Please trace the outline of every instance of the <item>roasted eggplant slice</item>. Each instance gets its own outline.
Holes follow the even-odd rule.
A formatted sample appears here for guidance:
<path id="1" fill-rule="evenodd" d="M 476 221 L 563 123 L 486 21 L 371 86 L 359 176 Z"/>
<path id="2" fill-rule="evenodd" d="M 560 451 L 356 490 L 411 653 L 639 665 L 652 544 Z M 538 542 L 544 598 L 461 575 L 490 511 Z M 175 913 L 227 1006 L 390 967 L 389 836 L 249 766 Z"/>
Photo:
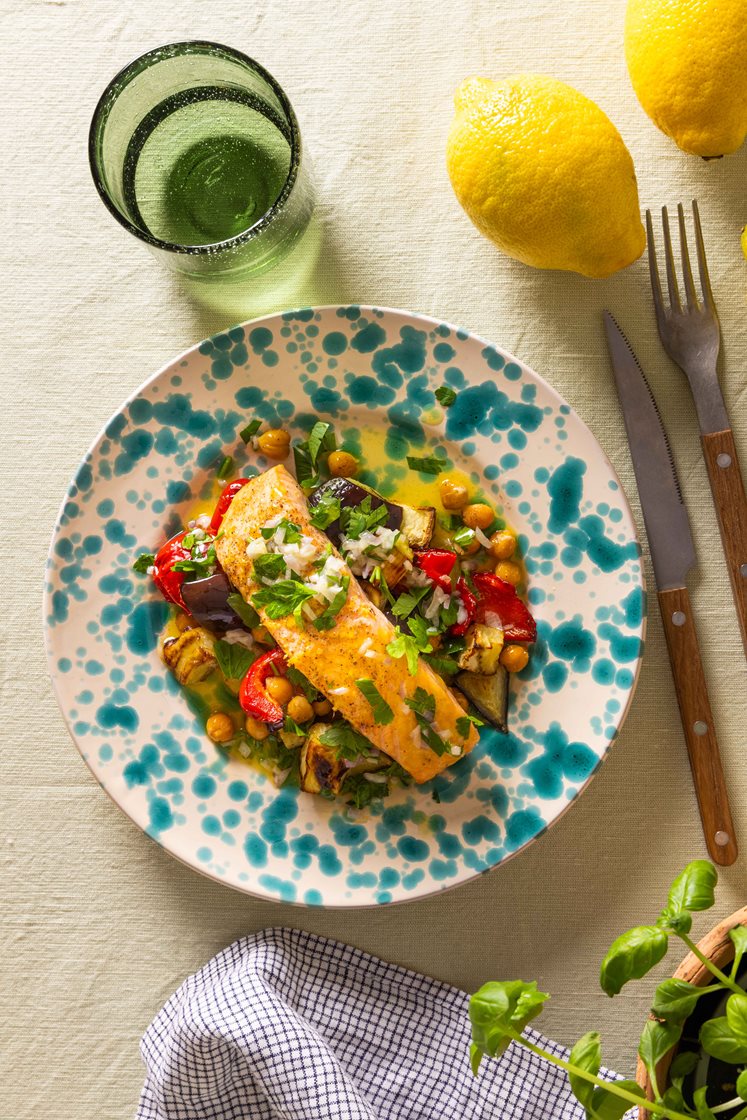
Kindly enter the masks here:
<path id="1" fill-rule="evenodd" d="M 460 669 L 476 674 L 491 675 L 497 672 L 499 665 L 499 660 L 504 642 L 503 631 L 496 627 L 475 623 L 468 628 L 465 635 L 465 648 L 457 659 Z"/>
<path id="2" fill-rule="evenodd" d="M 383 504 L 387 509 L 387 519 L 385 523 L 386 528 L 400 530 L 411 548 L 426 548 L 434 531 L 436 514 L 433 507 L 425 507 L 419 509 L 383 498 L 377 491 L 356 480 L 344 478 L 333 478 L 314 489 L 308 497 L 309 504 L 312 508 L 319 503 L 325 494 L 330 494 L 339 499 L 342 506 L 357 506 L 369 496 L 371 500 L 371 508 L 376 509 Z M 340 521 L 334 521 L 324 531 L 336 546 L 340 543 Z"/>
<path id="3" fill-rule="evenodd" d="M 455 678 L 455 684 L 473 704 L 483 717 L 494 727 L 504 733 L 508 731 L 508 709 L 509 675 L 503 666 L 499 664 L 497 670 L 488 676 L 471 672 L 462 672 Z"/>
<path id="4" fill-rule="evenodd" d="M 210 577 L 182 583 L 182 596 L 186 607 L 195 622 L 220 634 L 230 629 L 244 628 L 244 622 L 228 604 L 227 599 L 234 591 L 223 570 L 218 570 Z"/>
<path id="5" fill-rule="evenodd" d="M 355 759 L 340 758 L 333 747 L 320 741 L 320 736 L 330 729 L 331 724 L 320 722 L 312 725 L 309 731 L 300 755 L 300 768 L 301 790 L 312 793 L 319 793 L 326 790 L 338 795 L 347 776 L 374 772 L 388 766 L 391 760 L 371 746 L 370 753 Z"/>
<path id="6" fill-rule="evenodd" d="M 205 678 L 217 667 L 212 636 L 201 627 L 193 627 L 184 631 L 176 638 L 165 640 L 162 650 L 163 659 L 181 685 L 192 686 Z"/>

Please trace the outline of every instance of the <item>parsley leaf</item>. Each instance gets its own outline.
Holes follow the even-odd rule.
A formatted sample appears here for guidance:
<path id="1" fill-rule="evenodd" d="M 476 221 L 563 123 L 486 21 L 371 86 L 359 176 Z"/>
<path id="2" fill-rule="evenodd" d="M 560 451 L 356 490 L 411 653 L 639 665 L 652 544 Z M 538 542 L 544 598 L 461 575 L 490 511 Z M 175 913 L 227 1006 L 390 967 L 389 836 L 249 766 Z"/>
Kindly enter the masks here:
<path id="1" fill-rule="evenodd" d="M 424 718 L 433 718 L 435 714 L 435 710 L 436 702 L 435 697 L 422 687 L 418 685 L 412 697 L 406 698 L 405 702 L 416 714 Z"/>
<path id="2" fill-rule="evenodd" d="M 286 671 L 286 675 L 291 683 L 302 690 L 307 700 L 311 702 L 317 699 L 318 691 L 304 675 L 297 669 L 289 665 Z"/>
<path id="3" fill-rule="evenodd" d="M 253 419 L 248 425 L 239 432 L 239 436 L 245 444 L 249 443 L 252 437 L 257 434 L 261 426 L 261 420 L 257 419 Z"/>
<path id="4" fill-rule="evenodd" d="M 422 457 L 408 456 L 407 457 L 407 463 L 410 469 L 426 474 L 437 475 L 443 472 L 447 466 L 447 460 L 436 456 Z"/>
<path id="5" fill-rule="evenodd" d="M 429 592 L 433 589 L 428 586 L 421 588 L 404 593 L 398 597 L 392 609 L 392 614 L 398 618 L 406 618 Z"/>
<path id="6" fill-rule="evenodd" d="M 284 536 L 283 544 L 300 543 L 302 534 L 299 526 L 286 518 L 282 518 L 275 526 L 266 526 L 261 529 L 261 535 L 266 540 L 270 540 L 278 530 L 283 530 Z"/>
<path id="7" fill-rule="evenodd" d="M 214 545 L 211 541 L 206 550 L 201 550 L 206 541 L 199 541 L 193 545 L 190 558 L 173 563 L 173 570 L 186 573 L 195 578 L 203 578 L 211 575 L 217 562 Z"/>
<path id="8" fill-rule="evenodd" d="M 388 506 L 380 499 L 376 499 L 379 504 L 374 508 L 373 503 L 373 497 L 369 495 L 357 506 L 347 506 L 341 511 L 340 522 L 342 534 L 349 539 L 356 540 L 366 531 L 372 531 L 387 521 L 389 514 Z"/>
<path id="9" fill-rule="evenodd" d="M 432 646 L 430 642 L 429 625 L 425 619 L 418 615 L 411 615 L 407 621 L 408 628 L 417 642 L 421 652 L 432 652 Z"/>
<path id="10" fill-rule="evenodd" d="M 390 791 L 388 782 L 373 782 L 367 779 L 364 773 L 357 775 L 351 775 L 344 781 L 343 792 L 348 798 L 348 803 L 358 809 L 365 808 L 373 801 L 387 797 Z"/>
<path id="11" fill-rule="evenodd" d="M 389 725 L 394 720 L 394 713 L 373 682 L 370 678 L 361 678 L 354 682 L 371 707 L 375 723 L 383 725 Z"/>
<path id="12" fill-rule="evenodd" d="M 340 499 L 328 491 L 324 491 L 316 504 L 311 508 L 310 515 L 311 524 L 323 531 L 340 518 L 341 508 Z"/>
<path id="13" fill-rule="evenodd" d="M 476 717 L 466 713 L 465 715 L 458 717 L 455 723 L 456 729 L 460 736 L 466 739 L 471 725 L 478 727 L 483 727 L 485 722 Z"/>
<path id="14" fill-rule="evenodd" d="M 230 643 L 219 639 L 214 642 L 214 649 L 219 668 L 227 679 L 241 680 L 251 665 L 257 659 L 257 654 L 238 643 Z"/>
<path id="15" fill-rule="evenodd" d="M 446 385 L 443 385 L 435 390 L 435 397 L 444 408 L 448 408 L 452 406 L 456 399 L 456 392 L 450 387 Z"/>
<path id="16" fill-rule="evenodd" d="M 456 674 L 460 669 L 458 662 L 455 658 L 447 656 L 431 655 L 425 655 L 425 660 L 435 672 L 442 676 L 450 676 Z"/>
<path id="17" fill-rule="evenodd" d="M 239 593 L 232 593 L 227 598 L 227 603 L 239 617 L 245 625 L 251 629 L 257 627 L 260 623 L 260 617 L 251 605 L 247 603 Z"/>
<path id="18" fill-rule="evenodd" d="M 146 574 L 149 567 L 153 566 L 155 562 L 155 554 L 143 553 L 134 561 L 132 568 L 134 571 L 142 574 Z"/>
<path id="19" fill-rule="evenodd" d="M 427 625 L 424 620 L 411 619 L 411 623 L 419 620 L 422 624 L 422 632 L 416 635 L 412 635 L 401 631 L 399 627 L 396 628 L 396 636 L 386 646 L 387 653 L 396 658 L 406 657 L 409 673 L 414 676 L 417 672 L 419 653 L 424 652 L 432 652 L 432 647 L 425 632 Z"/>
<path id="20" fill-rule="evenodd" d="M 294 463 L 297 480 L 305 489 L 312 488 L 319 483 L 319 477 L 316 473 L 312 464 L 308 449 L 304 444 L 297 444 L 293 446 Z"/>
<path id="21" fill-rule="evenodd" d="M 375 749 L 369 740 L 344 720 L 340 720 L 331 724 L 329 728 L 318 737 L 320 742 L 335 749 L 336 757 L 354 761 L 361 757 L 366 757 L 375 753 Z"/>
<path id="22" fill-rule="evenodd" d="M 285 561 L 282 555 L 278 553 L 265 553 L 254 558 L 253 563 L 253 570 L 257 579 L 264 581 L 274 581 L 283 576 L 286 569 Z"/>
<path id="23" fill-rule="evenodd" d="M 321 615 L 314 619 L 313 624 L 316 629 L 320 631 L 331 629 L 334 625 L 336 617 L 340 612 L 347 601 L 350 578 L 346 576 L 342 578 L 340 585 L 340 589 Z"/>
<path id="24" fill-rule="evenodd" d="M 336 447 L 336 442 L 334 430 L 331 424 L 317 420 L 308 436 L 307 445 L 312 466 L 316 469 L 319 453 L 333 451 Z"/>
<path id="25" fill-rule="evenodd" d="M 264 607 L 269 618 L 274 620 L 286 617 L 293 614 L 298 622 L 302 624 L 300 612 L 301 607 L 310 599 L 314 597 L 315 592 L 302 583 L 292 579 L 286 579 L 277 582 L 269 587 L 263 588 L 252 596 L 252 604 L 256 607 Z"/>

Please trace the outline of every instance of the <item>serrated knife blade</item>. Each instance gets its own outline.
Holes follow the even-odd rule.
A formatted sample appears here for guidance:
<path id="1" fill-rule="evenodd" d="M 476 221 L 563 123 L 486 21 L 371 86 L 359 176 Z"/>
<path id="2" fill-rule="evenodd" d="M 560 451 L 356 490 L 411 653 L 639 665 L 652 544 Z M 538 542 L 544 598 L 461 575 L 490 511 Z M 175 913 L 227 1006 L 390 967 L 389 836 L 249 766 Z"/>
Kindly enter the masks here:
<path id="1" fill-rule="evenodd" d="M 697 564 L 688 515 L 684 504 L 668 439 L 654 398 L 644 373 L 626 337 L 610 313 L 605 310 L 604 321 L 610 357 L 622 410 L 635 473 L 657 586 L 661 590 L 684 587 L 688 572 Z"/>

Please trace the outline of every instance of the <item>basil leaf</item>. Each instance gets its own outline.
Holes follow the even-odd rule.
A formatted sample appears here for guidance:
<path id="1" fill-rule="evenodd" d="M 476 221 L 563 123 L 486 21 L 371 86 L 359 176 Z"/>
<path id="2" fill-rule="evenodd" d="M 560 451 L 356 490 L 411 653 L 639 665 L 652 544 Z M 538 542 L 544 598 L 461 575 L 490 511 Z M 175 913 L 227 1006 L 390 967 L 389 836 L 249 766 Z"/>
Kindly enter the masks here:
<path id="1" fill-rule="evenodd" d="M 730 995 L 726 1005 L 726 1019 L 736 1039 L 747 1048 L 747 995 L 735 994 Z"/>
<path id="2" fill-rule="evenodd" d="M 715 901 L 714 890 L 718 880 L 718 875 L 713 864 L 706 860 L 696 860 L 688 864 L 672 883 L 668 896 L 667 909 L 670 913 L 675 914 L 683 910 L 700 911 L 711 908 Z"/>
<path id="3" fill-rule="evenodd" d="M 297 480 L 301 484 L 306 488 L 312 487 L 318 483 L 319 479 L 314 469 L 308 449 L 304 444 L 295 444 L 293 447 L 294 463 Z"/>
<path id="4" fill-rule="evenodd" d="M 311 524 L 322 531 L 326 530 L 333 522 L 339 520 L 341 511 L 341 504 L 340 499 L 329 492 L 325 491 L 316 505 L 311 508 L 310 513 L 310 518 Z"/>
<path id="5" fill-rule="evenodd" d="M 252 604 L 257 607 L 263 607 L 268 617 L 274 620 L 286 617 L 292 614 L 297 615 L 304 603 L 314 596 L 314 592 L 303 584 L 295 580 L 281 580 L 269 587 L 263 588 L 252 596 Z"/>
<path id="6" fill-rule="evenodd" d="M 244 428 L 239 431 L 239 436 L 246 445 L 251 439 L 260 429 L 262 421 L 255 418 Z"/>
<path id="7" fill-rule="evenodd" d="M 227 603 L 250 630 L 260 625 L 260 617 L 251 605 L 247 603 L 239 593 L 232 593 L 227 598 Z"/>
<path id="8" fill-rule="evenodd" d="M 645 1024 L 638 1047 L 638 1054 L 650 1073 L 655 1070 L 658 1063 L 672 1048 L 680 1038 L 682 1031 L 682 1023 L 663 1023 L 650 1018 Z"/>
<path id="9" fill-rule="evenodd" d="M 133 571 L 143 574 L 147 574 L 148 569 L 154 565 L 155 561 L 155 554 L 143 553 L 135 560 L 132 566 Z"/>
<path id="10" fill-rule="evenodd" d="M 446 385 L 443 385 L 435 390 L 435 396 L 438 401 L 444 408 L 448 408 L 452 406 L 456 399 L 456 392 L 450 387 Z"/>
<path id="11" fill-rule="evenodd" d="M 253 563 L 253 568 L 254 574 L 258 580 L 268 581 L 272 582 L 285 575 L 286 564 L 282 555 L 278 553 L 265 553 L 254 558 Z"/>
<path id="12" fill-rule="evenodd" d="M 614 1082 L 610 1082 L 610 1089 L 598 1087 L 594 1089 L 591 1100 L 591 1105 L 587 1113 L 588 1120 L 620 1120 L 631 1107 L 630 1102 L 617 1095 L 615 1091 L 615 1086 L 624 1089 L 642 1100 L 646 1098 L 642 1088 L 633 1080 L 621 1080 Z"/>
<path id="13" fill-rule="evenodd" d="M 401 594 L 397 599 L 392 609 L 392 614 L 397 618 L 406 618 L 422 600 L 422 599 L 432 591 L 431 587 L 426 586 L 422 588 Z"/>
<path id="14" fill-rule="evenodd" d="M 693 1097 L 693 1101 L 697 1112 L 698 1120 L 717 1120 L 716 1116 L 709 1106 L 707 1105 L 706 1098 L 708 1086 L 703 1086 L 694 1092 Z"/>
<path id="15" fill-rule="evenodd" d="M 469 1009 L 473 1042 L 477 1052 L 495 1057 L 504 1052 L 512 1040 L 513 1034 L 520 1034 L 529 1021 L 538 1016 L 548 995 L 538 991 L 535 982 L 518 981 L 487 982 L 470 998 Z M 473 1049 L 473 1071 L 480 1064 Z"/>
<path id="16" fill-rule="evenodd" d="M 320 631 L 330 630 L 334 625 L 336 618 L 345 605 L 347 600 L 350 581 L 350 577 L 345 576 L 341 581 L 340 589 L 321 615 L 314 619 L 313 624 L 316 629 Z"/>
<path id="17" fill-rule="evenodd" d="M 726 1017 L 717 1017 L 704 1023 L 700 1032 L 700 1042 L 707 1053 L 725 1062 L 737 1065 L 747 1062 L 747 1039 L 738 1038 L 735 1034 Z"/>
<path id="18" fill-rule="evenodd" d="M 732 967 L 732 978 L 737 976 L 743 955 L 747 952 L 747 926 L 737 926 L 729 931 L 729 936 L 735 947 L 735 955 Z"/>
<path id="19" fill-rule="evenodd" d="M 333 428 L 331 424 L 321 421 L 317 421 L 313 426 L 306 442 L 312 467 L 316 467 L 319 454 L 323 451 L 328 452 L 335 450 L 336 442 Z"/>
<path id="20" fill-rule="evenodd" d="M 570 1064 L 576 1066 L 593 1075 L 598 1075 L 601 1065 L 601 1040 L 598 1032 L 588 1032 L 581 1037 L 572 1048 L 569 1058 Z M 594 1090 L 594 1085 L 575 1074 L 568 1073 L 570 1086 L 577 1100 L 587 1109 L 591 1107 L 591 1101 Z"/>
<path id="21" fill-rule="evenodd" d="M 685 981 L 675 978 L 670 978 L 659 984 L 656 990 L 651 1011 L 659 1019 L 663 1019 L 675 1023 L 683 1023 L 694 1011 L 698 1000 L 703 993 L 703 989 Z"/>
<path id="22" fill-rule="evenodd" d="M 258 655 L 241 644 L 237 643 L 230 643 L 219 639 L 214 642 L 214 651 L 219 668 L 227 679 L 234 680 L 242 679 L 251 665 L 256 659 Z"/>
<path id="23" fill-rule="evenodd" d="M 699 1063 L 699 1057 L 697 1051 L 682 1051 L 676 1055 L 670 1068 L 670 1080 L 675 1087 L 681 1088 L 684 1078 L 693 1072 Z"/>
<path id="24" fill-rule="evenodd" d="M 417 457 L 407 455 L 407 461 L 408 467 L 413 470 L 426 474 L 437 475 L 441 473 L 446 469 L 448 464 L 446 459 L 434 456 L 426 457 Z"/>
<path id="25" fill-rule="evenodd" d="M 380 693 L 373 681 L 369 678 L 361 678 L 354 682 L 371 707 L 375 722 L 382 725 L 389 725 L 394 720 L 394 713 L 389 705 Z"/>
<path id="26" fill-rule="evenodd" d="M 613 942 L 602 963 L 600 974 L 600 983 L 603 990 L 610 996 L 617 995 L 628 980 L 643 978 L 665 955 L 668 948 L 668 934 L 663 930 L 655 926 L 640 926 L 626 931 Z"/>
<path id="27" fill-rule="evenodd" d="M 736 1083 L 736 1091 L 742 1100 L 747 1100 L 747 1069 L 741 1072 L 738 1077 Z"/>

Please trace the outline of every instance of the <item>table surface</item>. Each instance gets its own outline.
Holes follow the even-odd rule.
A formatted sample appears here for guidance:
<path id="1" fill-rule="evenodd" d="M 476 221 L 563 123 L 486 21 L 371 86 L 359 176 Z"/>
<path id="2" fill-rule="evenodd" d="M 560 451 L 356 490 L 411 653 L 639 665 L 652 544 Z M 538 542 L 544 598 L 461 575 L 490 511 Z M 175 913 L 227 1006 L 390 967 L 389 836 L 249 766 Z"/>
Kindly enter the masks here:
<path id="1" fill-rule="evenodd" d="M 546 1031 L 567 1044 L 588 1028 L 602 1030 L 607 1064 L 629 1073 L 647 1003 L 645 983 L 610 1003 L 597 987 L 598 962 L 615 934 L 656 914 L 671 877 L 687 860 L 705 855 L 656 601 L 637 695 L 623 732 L 587 792 L 558 824 L 509 865 L 439 897 L 373 912 L 318 912 L 253 900 L 190 872 L 144 837 L 100 791 L 70 741 L 48 685 L 40 622 L 43 565 L 58 504 L 81 454 L 122 399 L 173 355 L 239 316 L 198 306 L 110 217 L 94 192 L 87 167 L 86 130 L 98 93 L 121 66 L 152 45 L 189 37 L 224 41 L 256 57 L 276 75 L 294 102 L 317 173 L 324 240 L 318 266 L 294 288 L 266 295 L 276 307 L 339 301 L 368 302 L 429 313 L 471 328 L 522 358 L 556 387 L 590 425 L 621 476 L 640 522 L 634 481 L 604 345 L 601 310 L 608 306 L 625 326 L 654 385 L 671 438 L 696 539 L 699 568 L 690 581 L 743 857 L 721 876 L 718 917 L 746 902 L 747 800 L 745 667 L 691 402 L 683 378 L 661 350 L 652 316 L 645 260 L 606 281 L 534 271 L 504 257 L 478 235 L 456 204 L 446 176 L 443 151 L 456 83 L 471 72 L 498 77 L 525 68 L 551 73 L 576 85 L 612 115 L 636 159 L 642 207 L 699 198 L 724 336 L 722 382 L 743 458 L 747 463 L 747 400 L 745 375 L 747 266 L 740 253 L 747 151 L 710 164 L 679 152 L 646 118 L 631 92 L 622 51 L 623 1 L 402 0 L 401 4 L 286 0 L 253 4 L 74 2 L 25 3 L 2 0 L 5 101 L 2 163 L 4 380 L 2 486 L 9 501 L 2 541 L 6 579 L 2 799 L 4 982 L 0 986 L 0 1020 L 6 1024 L 2 1057 L 7 1117 L 126 1117 L 132 1114 L 141 1080 L 138 1036 L 180 980 L 237 936 L 268 925 L 299 926 L 338 938 L 470 990 L 497 976 L 534 978 L 554 997 L 541 1022 Z"/>

